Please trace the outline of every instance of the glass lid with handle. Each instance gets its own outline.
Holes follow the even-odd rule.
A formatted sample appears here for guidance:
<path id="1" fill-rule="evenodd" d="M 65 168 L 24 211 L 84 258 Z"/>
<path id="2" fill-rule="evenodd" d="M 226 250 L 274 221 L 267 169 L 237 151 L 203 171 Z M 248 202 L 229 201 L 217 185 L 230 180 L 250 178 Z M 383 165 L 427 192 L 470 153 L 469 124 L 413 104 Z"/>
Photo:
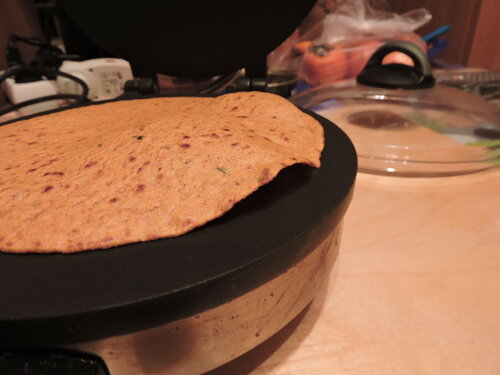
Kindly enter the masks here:
<path id="1" fill-rule="evenodd" d="M 430 65 L 424 53 L 410 43 L 398 41 L 385 44 L 376 51 L 355 81 L 347 81 L 321 86 L 303 92 L 291 98 L 296 104 L 312 110 L 333 121 L 347 133 L 352 140 L 358 152 L 360 171 L 406 176 L 441 176 L 468 173 L 488 169 L 500 164 L 500 108 L 479 97 L 449 86 L 435 84 Z M 395 51 L 407 54 L 413 61 L 413 67 L 399 64 L 382 64 L 384 57 Z"/>

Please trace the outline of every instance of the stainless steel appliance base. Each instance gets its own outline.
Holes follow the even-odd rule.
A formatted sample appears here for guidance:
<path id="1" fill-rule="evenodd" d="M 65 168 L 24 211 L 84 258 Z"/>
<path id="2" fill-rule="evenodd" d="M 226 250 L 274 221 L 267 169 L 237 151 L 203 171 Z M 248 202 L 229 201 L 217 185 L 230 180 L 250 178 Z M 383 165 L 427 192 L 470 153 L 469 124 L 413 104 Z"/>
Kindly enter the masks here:
<path id="1" fill-rule="evenodd" d="M 103 359 L 112 375 L 124 375 L 201 374 L 217 367 L 239 356 L 260 344 L 282 328 L 303 310 L 321 288 L 332 267 L 338 252 L 341 232 L 341 223 L 323 242 L 301 261 L 282 274 L 256 289 L 229 302 L 197 315 L 154 328 L 130 334 L 64 347 L 95 354 Z"/>

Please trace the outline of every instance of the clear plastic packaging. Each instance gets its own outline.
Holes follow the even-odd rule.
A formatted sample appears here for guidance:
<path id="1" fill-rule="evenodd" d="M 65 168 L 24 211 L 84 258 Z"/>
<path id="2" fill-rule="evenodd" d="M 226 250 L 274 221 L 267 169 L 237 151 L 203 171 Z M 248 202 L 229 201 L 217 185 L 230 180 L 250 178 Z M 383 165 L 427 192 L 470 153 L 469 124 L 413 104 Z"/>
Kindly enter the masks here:
<path id="1" fill-rule="evenodd" d="M 271 70 L 290 70 L 296 72 L 299 78 L 312 86 L 335 82 L 340 80 L 353 78 L 361 71 L 368 59 L 378 47 L 389 40 L 405 40 L 415 44 L 425 51 L 427 45 L 414 31 L 432 19 L 430 13 L 424 9 L 417 9 L 401 15 L 391 12 L 385 0 L 372 1 L 364 0 L 346 0 L 341 2 L 315 26 L 310 27 L 304 34 L 299 29 L 274 52 L 269 56 L 268 63 Z M 396 52 L 386 57 L 385 63 L 401 63 L 412 65 L 411 60 L 406 55 Z"/>

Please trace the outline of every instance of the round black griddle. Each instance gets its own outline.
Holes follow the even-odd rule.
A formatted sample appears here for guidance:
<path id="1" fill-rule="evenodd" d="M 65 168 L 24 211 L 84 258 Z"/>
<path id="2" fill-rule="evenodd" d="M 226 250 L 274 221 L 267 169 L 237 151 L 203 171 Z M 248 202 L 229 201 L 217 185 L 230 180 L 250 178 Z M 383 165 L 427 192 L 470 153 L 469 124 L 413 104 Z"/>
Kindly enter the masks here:
<path id="1" fill-rule="evenodd" d="M 356 153 L 348 137 L 331 122 L 311 112 L 307 112 L 321 122 L 325 131 L 325 146 L 321 159 L 322 167 L 317 169 L 303 165 L 296 165 L 286 168 L 272 181 L 238 204 L 222 217 L 181 237 L 127 245 L 110 249 L 71 254 L 16 254 L 0 253 L 0 346 L 8 347 L 37 345 L 50 346 L 97 339 L 141 330 L 193 315 L 231 300 L 265 283 L 283 272 L 303 258 L 328 236 L 344 215 L 350 201 L 357 168 Z"/>

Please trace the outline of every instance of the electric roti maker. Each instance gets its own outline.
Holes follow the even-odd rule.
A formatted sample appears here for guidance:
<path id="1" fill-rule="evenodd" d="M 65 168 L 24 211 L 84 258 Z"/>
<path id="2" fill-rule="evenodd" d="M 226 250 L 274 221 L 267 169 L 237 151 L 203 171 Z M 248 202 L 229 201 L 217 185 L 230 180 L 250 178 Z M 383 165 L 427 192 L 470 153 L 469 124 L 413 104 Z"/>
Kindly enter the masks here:
<path id="1" fill-rule="evenodd" d="M 0 374 L 103 374 L 120 375 L 201 374 L 225 363 L 255 347 L 286 325 L 314 299 L 332 268 L 339 246 L 343 217 L 351 200 L 357 168 L 356 152 L 348 137 L 332 122 L 304 109 L 324 127 L 325 143 L 319 170 L 300 164 L 286 168 L 272 181 L 239 203 L 223 216 L 183 236 L 121 246 L 105 250 L 68 254 L 20 254 L 0 253 Z M 159 73 L 182 77 L 208 77 L 227 74 L 244 68 L 246 74 L 239 84 L 239 90 L 265 90 L 267 85 L 266 56 L 293 32 L 312 8 L 314 1 L 304 0 L 291 2 L 283 0 L 227 1 L 168 0 L 159 2 L 136 1 L 58 0 L 59 7 L 82 31 L 103 48 L 130 62 L 136 77 L 147 77 Z M 136 97 L 148 97 L 137 92 Z"/>

